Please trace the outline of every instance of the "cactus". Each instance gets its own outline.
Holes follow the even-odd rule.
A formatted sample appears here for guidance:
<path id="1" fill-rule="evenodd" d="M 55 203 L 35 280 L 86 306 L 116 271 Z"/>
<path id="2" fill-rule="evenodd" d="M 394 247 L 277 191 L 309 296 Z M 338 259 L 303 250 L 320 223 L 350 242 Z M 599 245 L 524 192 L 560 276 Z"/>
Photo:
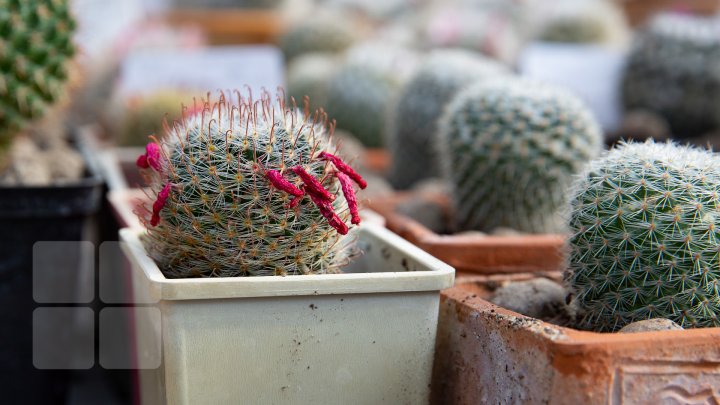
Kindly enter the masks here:
<path id="1" fill-rule="evenodd" d="M 401 189 L 408 188 L 418 181 L 430 177 L 439 171 L 439 166 L 436 160 L 433 138 L 437 130 L 436 123 L 445 105 L 461 88 L 481 79 L 501 75 L 510 74 L 508 70 L 500 64 L 469 51 L 459 50 L 439 50 L 431 52 L 406 85 L 402 89 L 388 121 L 388 146 L 392 156 L 392 163 L 389 174 L 389 179 L 394 186 Z"/>
<path id="2" fill-rule="evenodd" d="M 669 14 L 659 16 L 639 33 L 625 69 L 622 84 L 622 100 L 626 110 L 645 109 L 655 112 L 667 119 L 675 136 L 681 138 L 698 136 L 720 126 L 720 105 L 716 101 L 720 96 L 720 24 L 716 18 Z"/>
<path id="3" fill-rule="evenodd" d="M 338 59 L 331 54 L 313 53 L 301 56 L 292 61 L 288 67 L 287 80 L 287 93 L 298 103 L 302 101 L 305 96 L 309 97 L 311 107 L 315 109 L 324 108 L 327 104 L 329 81 L 337 69 Z"/>
<path id="4" fill-rule="evenodd" d="M 356 40 L 359 35 L 349 20 L 349 16 L 336 13 L 320 13 L 316 18 L 300 20 L 279 38 L 279 44 L 288 62 L 299 56 L 306 53 L 338 53 L 350 47 Z"/>
<path id="5" fill-rule="evenodd" d="M 253 276 L 335 273 L 347 257 L 346 245 L 340 237 L 348 232 L 347 219 L 357 225 L 360 221 L 352 181 L 365 188 L 365 181 L 336 156 L 326 118 L 322 113 L 306 114 L 286 105 L 282 93 L 275 102 L 267 92 L 257 102 L 238 93 L 236 102 L 221 96 L 216 104 L 205 103 L 203 112 L 192 114 L 183 113 L 182 121 L 167 129 L 163 138 L 147 145 L 146 154 L 139 157 L 137 163 L 148 178 L 154 202 L 139 213 L 148 230 L 144 242 L 149 253 L 167 277 Z"/>
<path id="6" fill-rule="evenodd" d="M 158 118 L 167 115 L 167 121 L 171 123 L 175 120 L 182 118 L 177 107 L 184 103 L 189 105 L 194 99 L 189 93 L 173 90 L 161 90 L 149 94 L 120 100 L 116 100 L 116 104 L 113 108 L 112 126 L 116 141 L 122 145 L 133 146 L 144 146 L 148 141 L 148 137 L 152 135 L 159 135 L 163 128 Z"/>
<path id="7" fill-rule="evenodd" d="M 585 163 L 594 157 L 601 149 L 602 133 L 593 116 L 578 98 L 559 89 L 532 81 L 514 78 L 481 82 L 458 94 L 449 104 L 440 120 L 438 144 L 443 171 L 452 188 L 451 197 L 455 211 L 456 227 L 462 230 L 490 231 L 499 227 L 508 227 L 518 231 L 536 233 L 564 231 L 559 216 L 560 209 L 565 206 L 567 186 L 572 183 L 572 176 L 581 171 Z"/>
<path id="8" fill-rule="evenodd" d="M 605 0 L 562 0 L 550 6 L 544 3 L 532 8 L 530 12 L 543 12 L 535 8 L 549 8 L 549 14 L 541 24 L 539 38 L 544 41 L 571 43 L 591 43 L 624 46 L 629 36 L 629 29 L 622 10 L 615 3 Z"/>
<path id="9" fill-rule="evenodd" d="M 583 316 L 580 326 L 600 331 L 614 331 L 633 321 L 655 318 L 667 318 L 685 327 L 720 327 L 720 272 L 718 262 L 720 218 L 717 213 L 720 205 L 720 158 L 706 150 L 648 141 L 644 143 L 622 144 L 591 164 L 577 182 L 572 197 L 571 230 L 569 264 L 565 279 Z"/>
<path id="10" fill-rule="evenodd" d="M 365 43 L 352 48 L 347 53 L 343 62 L 334 76 L 330 79 L 326 109 L 330 115 L 336 119 L 338 128 L 348 131 L 367 147 L 383 147 L 387 113 L 400 88 L 410 74 L 415 64 L 415 54 L 401 47 L 371 43 Z"/>
<path id="11" fill-rule="evenodd" d="M 72 40 L 75 24 L 70 12 L 70 7 L 67 0 L 6 0 L 1 2 L 0 15 L 0 58 L 2 62 L 2 77 L 0 81 L 0 96 L 3 106 L 0 112 L 0 145 L 8 146 L 12 136 L 24 128 L 32 121 L 42 116 L 48 106 L 63 96 L 69 73 L 69 64 L 75 52 Z"/>

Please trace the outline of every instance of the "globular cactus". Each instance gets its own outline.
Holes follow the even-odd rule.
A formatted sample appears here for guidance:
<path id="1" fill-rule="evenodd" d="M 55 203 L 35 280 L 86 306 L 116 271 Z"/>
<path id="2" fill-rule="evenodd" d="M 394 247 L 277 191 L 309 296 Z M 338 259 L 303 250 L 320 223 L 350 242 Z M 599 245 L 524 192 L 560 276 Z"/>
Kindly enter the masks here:
<path id="1" fill-rule="evenodd" d="M 491 231 L 496 228 L 503 227 L 533 233 L 564 231 L 559 213 L 565 205 L 567 198 L 566 189 L 572 182 L 572 177 L 581 171 L 586 163 L 601 151 L 602 133 L 595 119 L 581 101 L 570 93 L 538 82 L 514 78 L 481 82 L 460 93 L 450 102 L 441 118 L 438 144 L 443 172 L 451 185 L 456 227 L 460 230 Z"/>
<path id="2" fill-rule="evenodd" d="M 637 109 L 647 109 L 659 114 L 668 120 L 674 136 L 678 138 L 695 137 L 720 126 L 720 105 L 716 101 L 720 96 L 720 24 L 716 18 L 682 15 L 666 14 L 657 17 L 639 33 L 625 68 L 622 84 L 622 101 L 626 110 Z"/>
<path id="3" fill-rule="evenodd" d="M 279 38 L 279 45 L 285 56 L 286 60 L 290 61 L 299 56 L 308 53 L 339 53 L 351 46 L 357 40 L 360 35 L 357 28 L 349 15 L 338 13 L 321 13 L 313 18 L 301 20 L 289 27 L 288 31 Z"/>
<path id="4" fill-rule="evenodd" d="M 329 88 L 329 84 L 330 80 L 335 73 L 339 62 L 338 58 L 332 54 L 318 53 L 309 53 L 301 56 L 292 61 L 288 66 L 287 79 L 287 90 L 288 96 L 292 97 L 297 103 L 301 102 L 305 96 L 309 97 L 310 106 L 315 109 L 326 108 Z"/>
<path id="5" fill-rule="evenodd" d="M 544 41 L 568 43 L 590 43 L 606 45 L 624 46 L 629 38 L 630 31 L 623 12 L 618 5 L 613 2 L 605 0 L 561 0 L 549 4 L 539 3 L 534 7 L 528 7 L 531 13 L 547 14 L 542 20 L 538 38 Z"/>
<path id="6" fill-rule="evenodd" d="M 0 115 L 0 145 L 9 145 L 11 136 L 24 128 L 32 121 L 42 116 L 48 106 L 63 96 L 66 83 L 69 77 L 69 66 L 75 52 L 72 38 L 76 23 L 70 12 L 70 6 L 67 0 L 3 0 L 0 4 L 0 56 L 2 75 L 0 79 L 0 99 L 3 105 Z"/>
<path id="7" fill-rule="evenodd" d="M 232 101 L 222 96 L 216 104 L 206 103 L 203 112 L 183 115 L 182 121 L 167 129 L 165 137 L 147 146 L 147 151 L 137 162 L 148 177 L 154 202 L 139 214 L 149 229 L 144 240 L 148 251 L 167 277 L 253 276 L 311 274 L 337 272 L 348 254 L 340 237 L 348 232 L 347 220 L 360 224 L 352 181 L 365 188 L 365 181 L 337 157 L 324 114 L 303 113 L 285 103 L 283 94 L 273 101 L 266 92 L 257 102 L 236 92 L 237 100 Z"/>
<path id="8" fill-rule="evenodd" d="M 614 331 L 631 322 L 653 318 L 668 318 L 685 327 L 720 327 L 720 271 L 718 264 L 720 217 L 720 159 L 709 150 L 649 142 L 622 144 L 602 158 L 592 162 L 577 182 L 572 197 L 571 230 L 569 264 L 565 279 L 583 316 L 580 326 L 599 331 Z"/>
<path id="9" fill-rule="evenodd" d="M 122 145 L 131 146 L 144 146 L 148 141 L 148 137 L 152 135 L 159 135 L 163 128 L 160 117 L 167 116 L 167 121 L 171 123 L 181 117 L 179 108 L 181 104 L 190 105 L 193 101 L 193 97 L 190 93 L 174 90 L 160 90 L 149 94 L 115 100 L 111 121 L 112 130 L 117 142 Z"/>
<path id="10" fill-rule="evenodd" d="M 338 128 L 348 131 L 366 146 L 374 148 L 383 147 L 388 112 L 402 84 L 406 81 L 416 62 L 416 56 L 413 52 L 398 46 L 367 43 L 350 49 L 335 75 L 330 79 L 326 109 L 331 117 L 336 119 Z"/>
<path id="11" fill-rule="evenodd" d="M 445 105 L 460 89 L 482 79 L 510 74 L 507 68 L 503 65 L 472 52 L 463 50 L 436 50 L 431 53 L 401 90 L 388 121 L 387 143 L 392 156 L 392 162 L 388 176 L 390 181 L 396 188 L 407 189 L 420 180 L 436 175 L 440 170 L 435 151 L 434 137 L 437 130 L 437 120 L 441 114 Z"/>

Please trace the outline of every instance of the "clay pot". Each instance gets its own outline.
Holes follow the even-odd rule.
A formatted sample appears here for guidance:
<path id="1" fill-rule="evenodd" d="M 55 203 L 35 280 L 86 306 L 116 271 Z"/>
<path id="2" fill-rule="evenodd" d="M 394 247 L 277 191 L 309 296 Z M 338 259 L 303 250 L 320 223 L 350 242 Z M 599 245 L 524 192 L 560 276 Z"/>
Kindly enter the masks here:
<path id="1" fill-rule="evenodd" d="M 463 281 L 442 293 L 432 392 L 432 404 L 525 403 L 580 404 L 610 404 L 720 403 L 720 328 L 631 333 L 592 333 L 557 326 L 498 307 L 487 301 L 493 289 L 505 282 L 529 280 L 536 275 L 521 274 L 480 277 Z"/>
<path id="2" fill-rule="evenodd" d="M 370 148 L 365 150 L 363 157 L 363 163 L 370 171 L 381 174 L 386 173 L 390 165 L 390 156 L 389 152 L 385 149 L 381 148 Z"/>
<path id="3" fill-rule="evenodd" d="M 173 26 L 194 26 L 202 29 L 211 44 L 217 45 L 245 43 L 273 43 L 283 30 L 282 17 L 278 11 L 257 9 L 253 10 L 237 9 L 233 8 L 227 9 L 204 9 L 182 8 L 173 10 L 165 15 L 166 22 Z"/>
<path id="4" fill-rule="evenodd" d="M 720 8 L 720 1 L 716 0 L 620 0 L 620 3 L 625 12 L 629 23 L 633 26 L 637 26 L 643 23 L 654 14 L 666 10 L 675 10 L 703 15 L 711 15 L 716 13 Z"/>
<path id="5" fill-rule="evenodd" d="M 562 235 L 547 234 L 539 235 L 509 235 L 505 236 L 481 235 L 439 235 L 413 219 L 397 212 L 398 205 L 407 200 L 420 198 L 434 201 L 448 210 L 449 202 L 446 196 L 439 194 L 405 192 L 395 194 L 387 198 L 379 198 L 367 202 L 366 206 L 385 217 L 388 229 L 401 236 L 432 255 L 455 267 L 458 276 L 485 274 L 504 274 L 549 271 L 555 271 L 563 266 L 564 261 L 562 251 L 565 239 Z"/>

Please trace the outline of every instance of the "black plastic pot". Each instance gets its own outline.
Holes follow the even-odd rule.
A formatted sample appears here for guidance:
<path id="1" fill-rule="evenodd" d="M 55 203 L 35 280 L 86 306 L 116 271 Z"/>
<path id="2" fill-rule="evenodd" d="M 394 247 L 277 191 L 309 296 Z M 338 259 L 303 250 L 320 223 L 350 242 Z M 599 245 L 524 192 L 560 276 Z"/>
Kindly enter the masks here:
<path id="1" fill-rule="evenodd" d="M 39 241 L 94 241 L 97 232 L 92 230 L 93 217 L 99 210 L 103 192 L 103 181 L 91 163 L 87 177 L 74 184 L 45 187 L 0 187 L 0 404 L 62 404 L 65 400 L 69 370 L 39 370 L 34 367 L 32 356 L 33 310 L 40 306 L 47 307 L 53 304 L 37 304 L 33 298 L 33 245 Z M 67 280 L 68 285 L 78 285 L 77 280 Z M 65 258 L 80 256 L 70 251 Z"/>

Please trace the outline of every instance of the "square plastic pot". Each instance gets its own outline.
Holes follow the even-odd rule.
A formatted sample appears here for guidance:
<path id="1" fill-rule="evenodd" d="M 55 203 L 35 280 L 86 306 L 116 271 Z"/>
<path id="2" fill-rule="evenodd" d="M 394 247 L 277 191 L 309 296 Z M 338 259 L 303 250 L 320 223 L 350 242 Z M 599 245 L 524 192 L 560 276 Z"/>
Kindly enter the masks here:
<path id="1" fill-rule="evenodd" d="M 526 404 L 720 404 L 720 328 L 628 333 L 594 333 L 560 327 L 495 306 L 486 300 L 498 286 L 511 281 L 528 280 L 537 276 L 525 274 L 481 277 L 466 280 L 442 293 L 439 326 L 432 392 L 433 404 L 521 403 Z"/>
<path id="2" fill-rule="evenodd" d="M 363 254 L 340 274 L 274 277 L 183 279 L 166 279 L 138 240 L 141 230 L 124 229 L 120 232 L 123 248 L 132 263 L 136 298 L 141 302 L 157 302 L 149 307 L 137 307 L 135 316 L 139 365 L 154 363 L 152 353 L 160 351 L 160 367 L 141 372 L 142 399 L 144 404 L 238 404 L 333 404 L 420 404 L 428 402 L 437 323 L 440 290 L 453 285 L 455 270 L 383 228 L 373 224 L 364 225 L 352 232 Z"/>
<path id="3" fill-rule="evenodd" d="M 500 236 L 468 234 L 448 235 L 437 234 L 417 221 L 399 212 L 397 207 L 405 201 L 424 199 L 438 204 L 449 210 L 449 202 L 446 196 L 434 193 L 402 192 L 386 198 L 376 198 L 369 202 L 368 207 L 384 217 L 388 229 L 404 238 L 425 251 L 456 268 L 458 275 L 481 275 L 555 271 L 563 265 L 562 251 L 566 237 L 555 234 L 523 235 L 504 235 Z"/>

